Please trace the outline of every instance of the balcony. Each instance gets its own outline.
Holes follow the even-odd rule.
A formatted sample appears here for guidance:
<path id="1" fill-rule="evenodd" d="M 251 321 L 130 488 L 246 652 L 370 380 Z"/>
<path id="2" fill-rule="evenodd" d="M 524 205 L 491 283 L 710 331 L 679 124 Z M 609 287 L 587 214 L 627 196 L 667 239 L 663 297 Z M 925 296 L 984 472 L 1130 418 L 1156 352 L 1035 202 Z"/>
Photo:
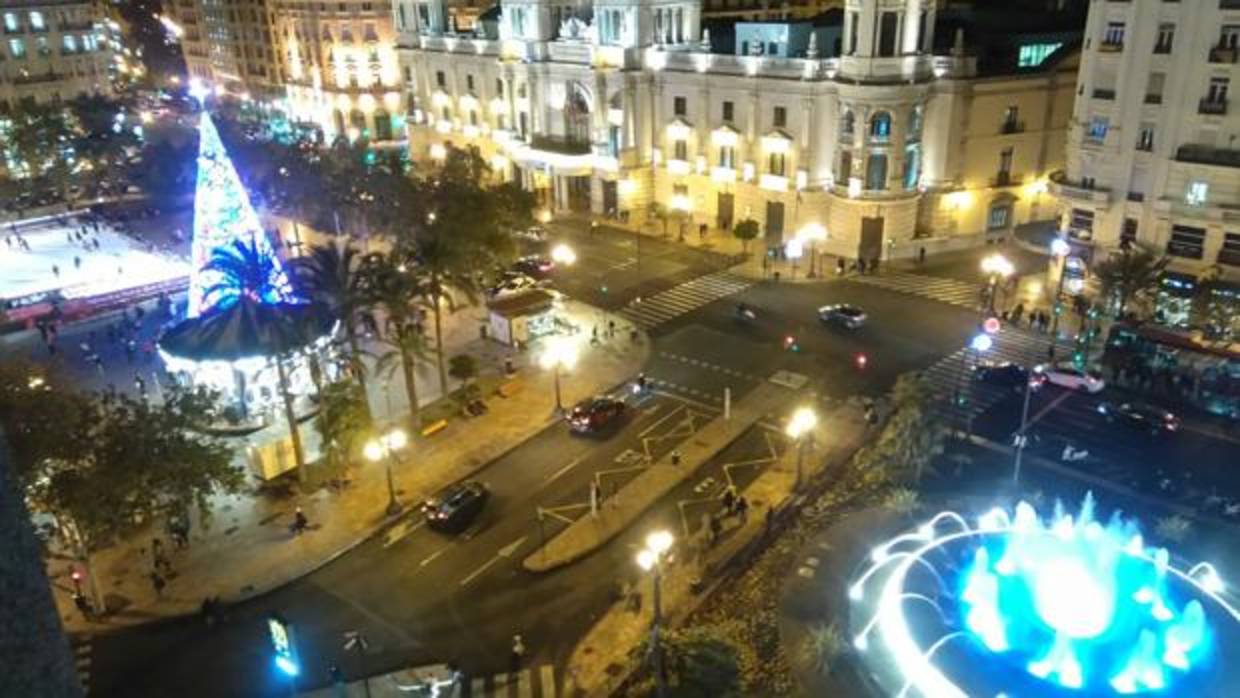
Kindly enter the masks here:
<path id="1" fill-rule="evenodd" d="M 1011 173 L 1007 171 L 999 171 L 993 179 L 992 184 L 993 187 L 1007 187 L 1012 185 L 1012 180 Z"/>
<path id="2" fill-rule="evenodd" d="M 1223 249 L 1218 252 L 1217 263 L 1219 264 L 1240 267 L 1240 250 L 1233 250 Z"/>
<path id="3" fill-rule="evenodd" d="M 1225 115 L 1227 112 L 1228 100 L 1222 99 L 1206 98 L 1199 101 L 1199 114 L 1208 115 Z"/>
<path id="4" fill-rule="evenodd" d="M 1191 144 L 1186 144 L 1177 149 L 1175 159 L 1180 162 L 1235 168 L 1240 168 L 1240 150 L 1220 148 L 1210 146 Z"/>
<path id="5" fill-rule="evenodd" d="M 1116 91 L 1113 89 L 1105 89 L 1097 88 L 1092 91 L 1092 97 L 1096 99 L 1109 100 L 1113 101 L 1116 96 Z"/>
<path id="6" fill-rule="evenodd" d="M 1224 10 L 1235 9 L 1240 9 L 1240 0 L 1220 0 L 1219 4 L 1219 8 Z"/>
<path id="7" fill-rule="evenodd" d="M 1160 105 L 1162 102 L 1162 94 L 1146 94 L 1144 98 L 1144 103 L 1151 105 Z"/>
<path id="8" fill-rule="evenodd" d="M 1172 53 L 1172 44 L 1168 42 L 1166 43 L 1156 43 L 1153 52 L 1156 55 L 1166 55 Z"/>
<path id="9" fill-rule="evenodd" d="M 1068 179 L 1063 171 L 1059 171 L 1052 174 L 1049 179 L 1048 187 L 1051 194 L 1056 197 L 1106 207 L 1110 201 L 1110 190 L 1105 188 L 1089 187 L 1073 183 Z"/>
<path id="10" fill-rule="evenodd" d="M 77 31 L 88 31 L 94 29 L 94 22 L 90 20 L 79 20 L 75 21 L 65 21 L 59 23 L 59 30 L 62 32 Z"/>
<path id="11" fill-rule="evenodd" d="M 1232 64 L 1236 63 L 1237 49 L 1233 47 L 1220 46 L 1209 49 L 1208 60 L 1211 63 Z"/>
<path id="12" fill-rule="evenodd" d="M 1025 124 L 1026 123 L 1012 120 L 1007 120 L 1001 126 L 1000 133 L 1003 135 L 1008 135 L 1022 133 L 1025 131 Z"/>
<path id="13" fill-rule="evenodd" d="M 18 85 L 30 85 L 57 81 L 63 79 L 62 76 L 50 71 L 42 74 L 15 75 L 12 79 L 13 84 Z"/>
<path id="14" fill-rule="evenodd" d="M 562 137 L 556 137 L 541 135 L 537 135 L 532 138 L 531 147 L 536 150 L 567 155 L 584 155 L 591 153 L 591 144 L 587 141 Z"/>
<path id="15" fill-rule="evenodd" d="M 1124 46 L 1123 42 L 1107 42 L 1103 41 L 1098 46 L 1098 51 L 1101 53 L 1118 53 L 1123 51 Z"/>

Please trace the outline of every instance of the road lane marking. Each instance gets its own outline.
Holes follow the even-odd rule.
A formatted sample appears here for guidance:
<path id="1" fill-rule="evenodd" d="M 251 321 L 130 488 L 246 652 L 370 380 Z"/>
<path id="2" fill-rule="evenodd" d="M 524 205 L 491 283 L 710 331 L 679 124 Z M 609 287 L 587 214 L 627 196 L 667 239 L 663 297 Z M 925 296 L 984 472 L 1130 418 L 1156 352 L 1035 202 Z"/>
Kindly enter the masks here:
<path id="1" fill-rule="evenodd" d="M 543 698 L 556 698 L 556 685 L 553 665 L 545 664 L 540 667 L 540 682 L 542 690 Z"/>
<path id="2" fill-rule="evenodd" d="M 393 527 L 386 533 L 382 547 L 386 549 L 390 547 L 420 528 L 425 524 L 425 520 L 420 519 L 411 526 L 408 517 Z"/>
<path id="3" fill-rule="evenodd" d="M 526 540 L 529 536 L 523 536 L 496 552 L 496 555 L 474 571 L 460 582 L 460 586 L 466 586 L 496 563 L 503 559 L 510 559 Z"/>
<path id="4" fill-rule="evenodd" d="M 419 566 L 425 566 L 437 558 L 449 549 L 452 545 L 445 545 L 445 546 L 436 551 L 422 560 L 419 564 Z"/>
<path id="5" fill-rule="evenodd" d="M 582 455 L 572 461 L 555 472 L 545 477 L 542 484 L 548 484 L 557 479 L 566 473 L 581 462 L 586 457 Z"/>
<path id="6" fill-rule="evenodd" d="M 1071 391 L 1066 390 L 1037 412 L 1029 420 L 1026 428 L 1035 424 L 1044 416 L 1063 402 L 1075 393 Z"/>
<path id="7" fill-rule="evenodd" d="M 672 410 L 664 415 L 638 434 L 638 438 L 644 438 L 648 433 L 652 431 L 664 422 L 686 408 L 686 404 L 679 404 Z"/>

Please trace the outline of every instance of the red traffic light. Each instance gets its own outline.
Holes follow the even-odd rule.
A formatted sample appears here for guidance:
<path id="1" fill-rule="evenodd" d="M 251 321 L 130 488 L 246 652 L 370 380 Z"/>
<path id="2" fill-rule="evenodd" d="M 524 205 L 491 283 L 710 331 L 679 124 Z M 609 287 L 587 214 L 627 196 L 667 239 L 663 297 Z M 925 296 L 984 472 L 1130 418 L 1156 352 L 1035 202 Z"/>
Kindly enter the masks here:
<path id="1" fill-rule="evenodd" d="M 996 334 L 1001 328 L 1001 324 L 999 319 L 993 316 L 985 319 L 982 326 L 983 330 L 988 334 Z"/>
<path id="2" fill-rule="evenodd" d="M 864 369 L 869 361 L 867 357 L 864 353 L 860 353 L 856 355 L 855 360 L 856 364 L 859 369 Z"/>
<path id="3" fill-rule="evenodd" d="M 81 574 L 80 570 L 74 568 L 71 574 L 72 580 L 76 582 L 81 580 Z"/>

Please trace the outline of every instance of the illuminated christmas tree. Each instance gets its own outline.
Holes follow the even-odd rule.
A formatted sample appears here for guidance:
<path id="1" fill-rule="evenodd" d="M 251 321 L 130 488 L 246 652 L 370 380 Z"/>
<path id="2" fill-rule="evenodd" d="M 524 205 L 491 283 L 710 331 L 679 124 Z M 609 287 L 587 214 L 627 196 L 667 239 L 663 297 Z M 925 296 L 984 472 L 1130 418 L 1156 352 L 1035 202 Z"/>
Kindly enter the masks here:
<path id="1" fill-rule="evenodd" d="M 211 309 L 221 298 L 218 294 L 208 302 L 205 292 L 219 281 L 220 273 L 203 268 L 211 258 L 213 250 L 240 241 L 248 243 L 252 240 L 259 252 L 272 258 L 272 294 L 262 299 L 266 303 L 298 302 L 283 267 L 266 234 L 208 113 L 204 110 L 201 117 L 191 256 L 192 267 L 189 291 L 187 316 L 192 319 Z"/>

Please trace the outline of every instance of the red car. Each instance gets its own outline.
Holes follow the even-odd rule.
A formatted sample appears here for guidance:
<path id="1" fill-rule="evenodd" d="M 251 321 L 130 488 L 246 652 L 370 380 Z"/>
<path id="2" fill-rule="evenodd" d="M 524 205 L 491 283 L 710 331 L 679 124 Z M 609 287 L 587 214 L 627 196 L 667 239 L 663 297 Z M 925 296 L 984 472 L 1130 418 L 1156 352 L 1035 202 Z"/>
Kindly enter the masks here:
<path id="1" fill-rule="evenodd" d="M 615 422 L 625 413 L 625 402 L 608 396 L 596 396 L 582 401 L 573 408 L 566 417 L 572 431 L 580 433 L 594 433 L 602 430 Z"/>

